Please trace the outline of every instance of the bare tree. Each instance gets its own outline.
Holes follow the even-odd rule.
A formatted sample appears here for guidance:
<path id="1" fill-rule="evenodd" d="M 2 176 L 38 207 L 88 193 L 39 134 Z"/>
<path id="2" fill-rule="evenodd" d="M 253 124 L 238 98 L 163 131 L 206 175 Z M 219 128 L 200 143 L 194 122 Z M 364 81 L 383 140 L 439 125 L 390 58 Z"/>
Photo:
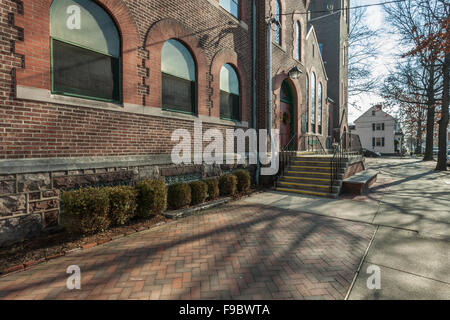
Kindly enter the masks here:
<path id="1" fill-rule="evenodd" d="M 414 127 L 416 144 L 415 149 L 415 153 L 422 154 L 422 139 L 424 134 L 427 111 L 427 72 L 422 68 L 418 68 L 414 63 L 414 59 L 410 58 L 406 63 L 400 63 L 397 67 L 385 80 L 380 91 L 381 96 L 387 101 L 383 104 L 398 110 L 401 121 L 406 130 L 411 132 Z"/>
<path id="2" fill-rule="evenodd" d="M 418 46 L 418 41 L 417 34 L 427 37 L 438 32 L 440 27 L 431 13 L 423 4 L 424 0 L 410 0 L 408 1 L 395 3 L 383 6 L 387 14 L 388 20 L 401 36 L 403 46 L 413 49 Z M 438 89 L 442 84 L 442 65 L 437 58 L 439 51 L 437 48 L 432 47 L 428 50 L 424 50 L 417 52 L 419 67 L 423 69 L 426 74 L 425 92 L 427 109 L 426 138 L 426 143 L 424 161 L 433 160 L 433 144 L 435 121 L 435 117 Z M 442 0 L 429 0 L 434 3 L 429 6 L 434 6 Z"/>
<path id="3" fill-rule="evenodd" d="M 355 96 L 362 93 L 373 92 L 377 86 L 379 79 L 373 75 L 372 68 L 373 59 L 379 54 L 379 48 L 376 40 L 379 35 L 379 31 L 369 27 L 369 21 L 367 14 L 367 9 L 363 7 L 356 7 L 352 12 L 352 16 L 350 21 L 348 41 L 349 55 L 349 68 L 348 73 L 349 87 L 348 92 L 349 96 Z"/>
<path id="4" fill-rule="evenodd" d="M 431 56 L 430 58 L 441 62 L 443 80 L 442 101 L 442 105 L 440 113 L 439 128 L 439 138 L 438 159 L 436 169 L 437 171 L 447 171 L 447 155 L 448 145 L 447 136 L 449 120 L 449 106 L 450 56 L 450 3 L 444 0 L 430 1 L 421 0 L 421 4 L 428 15 L 432 17 L 434 23 L 437 27 L 436 32 L 427 35 L 423 34 L 415 27 L 412 32 L 416 34 L 416 46 L 404 56 L 417 56 L 428 51 L 437 51 L 436 56 Z"/>

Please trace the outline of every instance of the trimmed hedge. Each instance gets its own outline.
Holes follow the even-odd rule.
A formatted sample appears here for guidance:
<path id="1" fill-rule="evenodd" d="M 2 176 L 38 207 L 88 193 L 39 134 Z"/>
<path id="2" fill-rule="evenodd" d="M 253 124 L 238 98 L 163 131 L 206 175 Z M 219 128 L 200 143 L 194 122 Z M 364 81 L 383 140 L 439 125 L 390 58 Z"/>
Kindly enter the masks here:
<path id="1" fill-rule="evenodd" d="M 61 197 L 62 203 L 61 223 L 70 233 L 85 233 L 89 234 L 104 231 L 110 224 L 110 220 L 108 216 L 110 205 L 109 192 L 104 188 L 94 188 L 90 187 L 73 191 L 67 191 L 63 193 Z"/>
<path id="2" fill-rule="evenodd" d="M 167 201 L 169 206 L 173 209 L 178 209 L 186 207 L 191 203 L 191 189 L 189 185 L 183 182 L 179 182 L 171 185 L 169 185 L 167 192 Z"/>
<path id="3" fill-rule="evenodd" d="M 136 200 L 136 196 L 137 192 L 131 187 L 127 186 L 119 186 L 115 187 L 108 187 L 104 189 L 108 192 L 109 200 L 109 218 L 111 221 L 112 225 L 123 225 L 127 223 L 130 219 L 134 217 L 137 205 Z"/>
<path id="4" fill-rule="evenodd" d="M 190 182 L 189 185 L 191 189 L 191 205 L 194 205 L 204 203 L 208 196 L 208 187 L 206 183 L 202 181 L 193 181 L 195 182 Z"/>
<path id="5" fill-rule="evenodd" d="M 166 210 L 167 206 L 167 190 L 165 185 L 164 180 L 148 179 L 140 182 L 136 184 L 137 198 L 137 216 L 141 218 L 146 218 L 154 214 L 160 214 Z"/>
<path id="6" fill-rule="evenodd" d="M 237 183 L 238 191 L 241 192 L 248 192 L 249 188 L 250 190 L 251 181 L 249 172 L 246 170 L 238 170 L 232 173 L 237 177 Z"/>
<path id="7" fill-rule="evenodd" d="M 208 200 L 216 200 L 219 196 L 220 193 L 219 188 L 219 180 L 216 178 L 211 178 L 203 181 L 206 183 L 208 190 Z"/>
<path id="8" fill-rule="evenodd" d="M 236 194 L 237 190 L 237 178 L 235 175 L 231 174 L 227 174 L 222 176 L 219 178 L 219 185 L 220 195 L 225 196 L 232 196 Z"/>

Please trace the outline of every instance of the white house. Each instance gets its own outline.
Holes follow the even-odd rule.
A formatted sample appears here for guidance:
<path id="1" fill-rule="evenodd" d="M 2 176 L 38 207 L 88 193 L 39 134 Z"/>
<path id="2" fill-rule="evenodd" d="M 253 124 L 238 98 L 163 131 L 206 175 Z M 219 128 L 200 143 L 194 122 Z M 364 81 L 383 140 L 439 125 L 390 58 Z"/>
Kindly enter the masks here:
<path id="1" fill-rule="evenodd" d="M 363 148 L 381 153 L 387 155 L 393 155 L 400 151 L 403 134 L 401 134 L 397 120 L 383 110 L 381 105 L 376 105 L 371 108 L 354 121 L 355 128 L 351 132 L 359 135 Z"/>

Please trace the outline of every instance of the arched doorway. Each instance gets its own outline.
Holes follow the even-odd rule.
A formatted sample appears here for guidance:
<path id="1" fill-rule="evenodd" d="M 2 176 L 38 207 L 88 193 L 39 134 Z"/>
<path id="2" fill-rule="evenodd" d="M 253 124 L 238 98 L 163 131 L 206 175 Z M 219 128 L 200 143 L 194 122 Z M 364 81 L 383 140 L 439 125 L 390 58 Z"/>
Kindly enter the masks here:
<path id="1" fill-rule="evenodd" d="M 292 144 L 291 140 L 295 133 L 294 126 L 294 98 L 291 87 L 288 82 L 284 80 L 281 87 L 280 96 L 280 147 L 285 150 L 288 144 Z M 295 147 L 294 145 L 291 147 Z"/>

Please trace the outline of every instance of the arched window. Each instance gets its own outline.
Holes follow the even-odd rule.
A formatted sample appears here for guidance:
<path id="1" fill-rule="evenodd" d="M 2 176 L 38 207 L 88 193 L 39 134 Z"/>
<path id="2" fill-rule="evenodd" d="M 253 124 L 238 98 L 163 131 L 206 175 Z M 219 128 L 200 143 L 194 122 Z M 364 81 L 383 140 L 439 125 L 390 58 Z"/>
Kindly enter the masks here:
<path id="1" fill-rule="evenodd" d="M 311 120 L 312 132 L 316 134 L 316 130 L 315 126 L 316 122 L 315 116 L 316 110 L 316 77 L 314 71 L 311 76 Z"/>
<path id="2" fill-rule="evenodd" d="M 318 133 L 321 134 L 322 134 L 322 104 L 323 100 L 322 93 L 322 84 L 323 83 L 319 82 L 318 91 L 318 129 Z"/>
<path id="3" fill-rule="evenodd" d="M 163 46 L 161 56 L 162 88 L 162 105 L 163 109 L 192 114 L 196 112 L 196 68 L 194 60 L 188 49 L 180 42 L 174 39 L 169 39 Z"/>
<path id="4" fill-rule="evenodd" d="M 279 25 L 276 25 L 275 34 L 275 42 L 280 45 L 281 45 L 281 38 L 282 40 L 281 31 L 281 5 L 279 0 L 276 0 L 275 3 L 275 18 L 277 21 Z"/>
<path id="5" fill-rule="evenodd" d="M 119 32 L 112 18 L 98 5 L 92 1 L 68 0 L 53 0 L 50 11 L 50 30 L 52 54 L 52 93 L 61 94 L 106 101 L 121 102 L 120 76 L 121 62 L 121 45 Z"/>
<path id="6" fill-rule="evenodd" d="M 222 118 L 236 120 L 240 120 L 240 99 L 239 80 L 236 72 L 232 66 L 226 63 L 221 69 L 220 76 L 220 114 Z"/>
<path id="7" fill-rule="evenodd" d="M 305 110 L 304 116 L 302 120 L 302 132 L 304 133 L 308 132 L 308 128 L 309 112 L 309 79 L 308 74 L 305 74 L 306 77 L 304 78 L 306 79 L 305 84 L 305 106 L 306 112 Z"/>
<path id="8" fill-rule="evenodd" d="M 220 6 L 230 13 L 235 17 L 239 19 L 239 4 L 240 0 L 220 0 L 219 2 Z"/>
<path id="9" fill-rule="evenodd" d="M 296 26 L 296 42 L 297 40 L 296 47 L 296 58 L 297 60 L 301 60 L 301 27 L 300 22 L 297 21 Z"/>

